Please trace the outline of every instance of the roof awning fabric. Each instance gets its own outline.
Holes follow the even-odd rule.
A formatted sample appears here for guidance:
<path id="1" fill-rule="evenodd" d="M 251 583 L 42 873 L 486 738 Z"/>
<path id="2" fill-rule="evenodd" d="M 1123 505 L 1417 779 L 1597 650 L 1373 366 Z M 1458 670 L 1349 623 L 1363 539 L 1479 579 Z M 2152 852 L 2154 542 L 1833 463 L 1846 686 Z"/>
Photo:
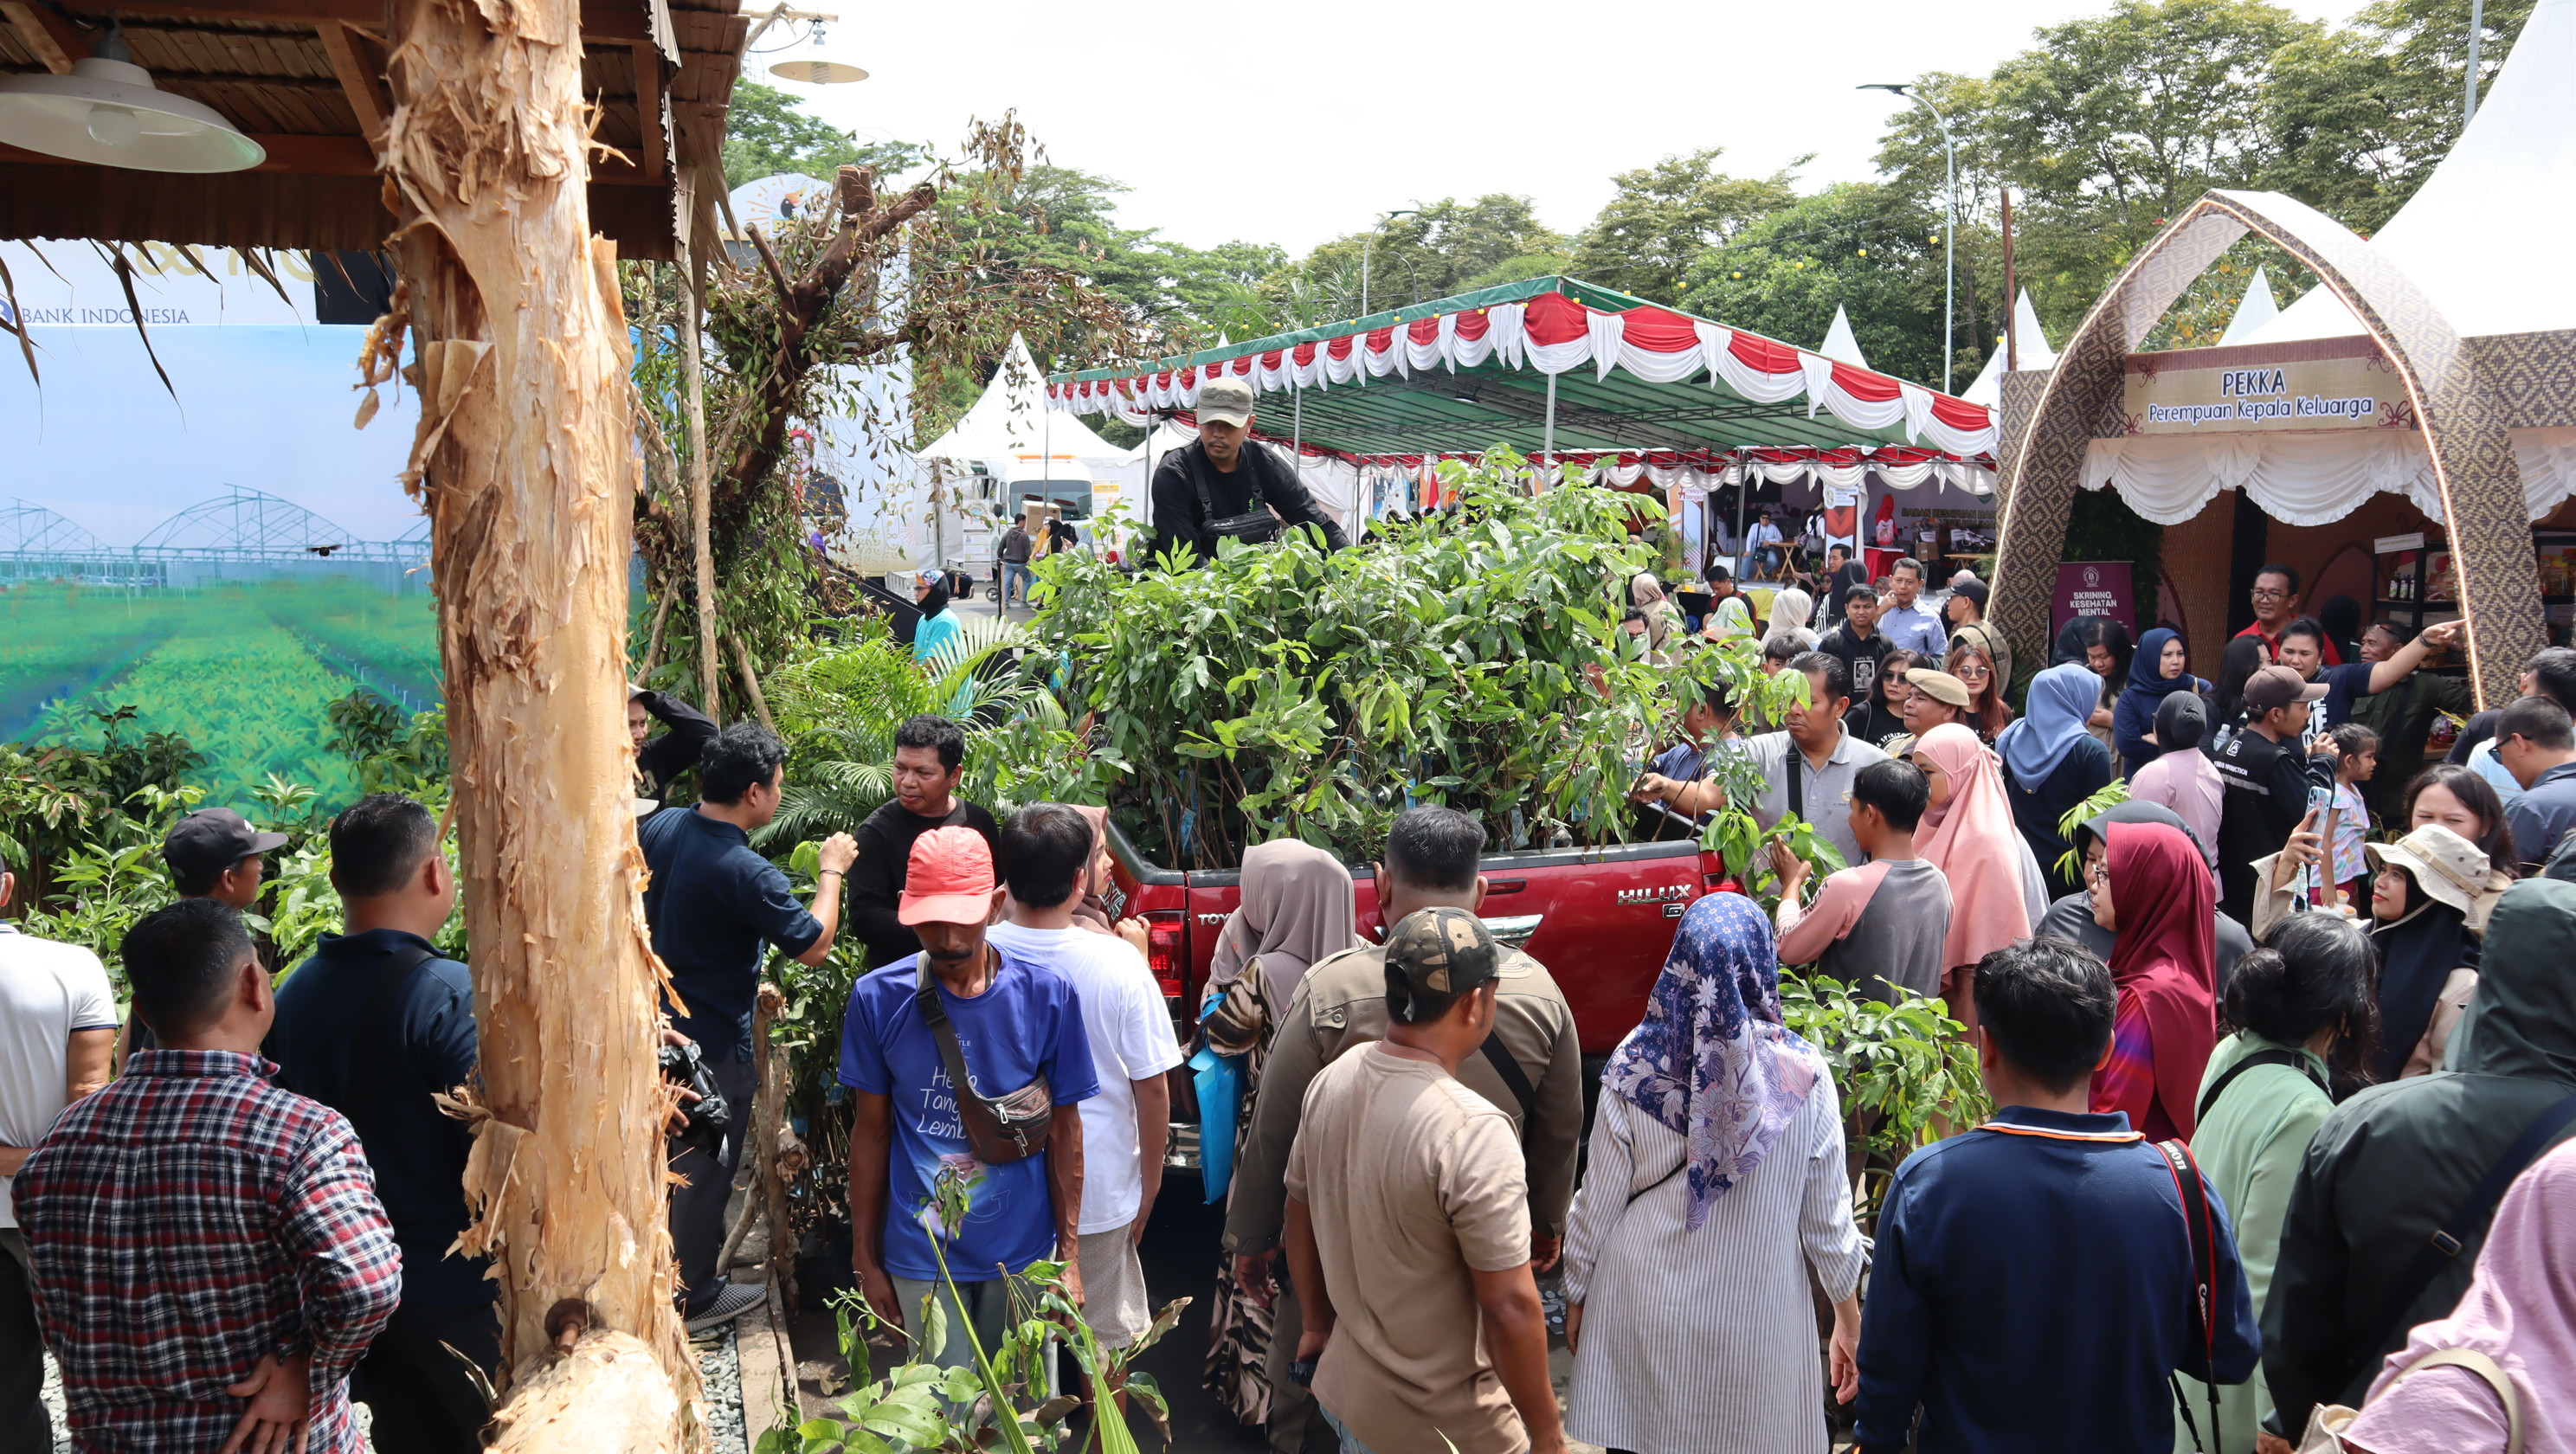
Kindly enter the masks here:
<path id="1" fill-rule="evenodd" d="M 1476 453 L 1502 442 L 1533 456 L 1546 444 L 1549 379 L 1555 380 L 1553 447 L 1560 455 L 1659 454 L 1702 460 L 1746 447 L 1831 452 L 1909 445 L 1961 459 L 1992 454 L 1995 420 L 1988 408 L 1765 338 L 1564 277 L 1547 277 L 1407 307 L 1340 324 L 1198 352 L 1149 371 L 1093 370 L 1052 378 L 1048 392 L 1052 407 L 1148 425 L 1150 413 L 1193 410 L 1200 379 L 1223 372 L 1249 381 L 1257 394 L 1289 393 L 1260 407 L 1257 431 L 1369 462 Z"/>

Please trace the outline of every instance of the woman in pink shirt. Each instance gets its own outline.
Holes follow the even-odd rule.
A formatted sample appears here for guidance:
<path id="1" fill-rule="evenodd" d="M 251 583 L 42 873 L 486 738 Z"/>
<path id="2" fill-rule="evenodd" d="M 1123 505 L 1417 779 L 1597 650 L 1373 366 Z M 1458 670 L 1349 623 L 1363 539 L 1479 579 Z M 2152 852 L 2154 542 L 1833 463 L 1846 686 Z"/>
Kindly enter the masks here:
<path id="1" fill-rule="evenodd" d="M 2130 781 L 2130 798 L 2160 805 L 2182 818 L 2199 844 L 2207 861 L 2215 868 L 2224 785 L 2209 757 L 2198 749 L 2208 730 L 2207 708 L 2196 694 L 2179 690 L 2165 696 L 2156 710 L 2154 736 L 2164 753 L 2136 771 Z"/>

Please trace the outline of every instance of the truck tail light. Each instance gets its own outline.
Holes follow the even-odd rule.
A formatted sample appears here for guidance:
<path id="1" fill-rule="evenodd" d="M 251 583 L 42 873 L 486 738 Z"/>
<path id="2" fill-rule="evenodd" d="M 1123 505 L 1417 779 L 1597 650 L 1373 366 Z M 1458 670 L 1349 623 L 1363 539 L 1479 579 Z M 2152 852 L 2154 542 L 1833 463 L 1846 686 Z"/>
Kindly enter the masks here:
<path id="1" fill-rule="evenodd" d="M 1158 910 L 1144 913 L 1148 928 L 1148 964 L 1166 1000 L 1178 1000 L 1185 994 L 1187 963 L 1185 945 L 1186 913 L 1174 910 Z"/>

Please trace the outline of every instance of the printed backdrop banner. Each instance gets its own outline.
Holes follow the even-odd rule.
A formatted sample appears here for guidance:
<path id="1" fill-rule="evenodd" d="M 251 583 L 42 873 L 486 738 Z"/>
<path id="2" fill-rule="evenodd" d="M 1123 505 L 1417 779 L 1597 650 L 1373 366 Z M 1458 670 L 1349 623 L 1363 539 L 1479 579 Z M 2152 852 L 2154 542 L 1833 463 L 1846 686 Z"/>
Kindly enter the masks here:
<path id="1" fill-rule="evenodd" d="M 2080 616 L 2099 616 L 2116 620 L 2136 638 L 2138 629 L 2131 562 L 2063 562 L 2059 566 L 2051 613 L 2051 640 L 2070 620 Z"/>

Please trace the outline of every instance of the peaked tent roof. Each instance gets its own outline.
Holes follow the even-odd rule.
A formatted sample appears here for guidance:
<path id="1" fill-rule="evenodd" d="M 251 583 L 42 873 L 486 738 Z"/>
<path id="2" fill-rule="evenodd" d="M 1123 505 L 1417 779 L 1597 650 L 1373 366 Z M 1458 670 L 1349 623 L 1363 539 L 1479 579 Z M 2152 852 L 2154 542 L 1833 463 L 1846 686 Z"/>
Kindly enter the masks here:
<path id="1" fill-rule="evenodd" d="M 2018 336 L 2013 350 L 2022 371 L 2051 368 L 2058 358 L 2038 318 L 2027 288 L 2018 294 L 2015 311 L 2015 325 Z M 1970 402 L 1993 408 L 1999 405 L 2000 382 L 2008 356 L 2001 337 L 1977 378 L 1961 395 Z"/>
<path id="2" fill-rule="evenodd" d="M 2275 319 L 2280 311 L 2264 266 L 2258 264 L 2228 325 L 2218 342 L 2219 347 L 2245 342 Z"/>
<path id="3" fill-rule="evenodd" d="M 1023 453 L 1045 453 L 1085 460 L 1122 460 L 1133 453 L 1110 444 L 1084 423 L 1060 412 L 1050 420 L 1043 389 L 1043 379 L 1022 337 L 1015 333 L 992 380 L 979 398 L 947 433 L 915 455 L 921 460 L 1001 460 Z"/>
<path id="4" fill-rule="evenodd" d="M 1142 426 L 1150 412 L 1192 409 L 1201 376 L 1218 370 L 1245 379 L 1258 393 L 1294 391 L 1260 407 L 1259 432 L 1361 459 L 1476 453 L 1501 442 L 1532 455 L 1544 446 L 1551 377 L 1555 383 L 1554 448 L 1561 453 L 1621 451 L 1702 454 L 1752 447 L 1834 450 L 1915 444 L 1954 455 L 1988 454 L 1996 437 L 1991 410 L 1824 356 L 1562 276 L 1550 276 L 1162 361 L 1149 371 L 1097 369 L 1053 378 L 1048 395 L 1059 410 L 1112 415 Z"/>
<path id="5" fill-rule="evenodd" d="M 2462 336 L 2482 336 L 2576 328 L 2576 273 L 2567 266 L 2568 239 L 2576 234 L 2576 0 L 2538 0 L 2495 82 L 2452 150 L 2402 209 L 2371 240 L 2374 248 L 2424 290 Z M 2355 335 L 2364 330 L 2329 289 L 2315 288 L 2244 342 L 2261 343 Z"/>
<path id="6" fill-rule="evenodd" d="M 1827 358 L 1865 369 L 1869 366 L 1852 330 L 1845 307 L 1838 304 L 1835 316 L 1826 336 L 1818 351 Z"/>

